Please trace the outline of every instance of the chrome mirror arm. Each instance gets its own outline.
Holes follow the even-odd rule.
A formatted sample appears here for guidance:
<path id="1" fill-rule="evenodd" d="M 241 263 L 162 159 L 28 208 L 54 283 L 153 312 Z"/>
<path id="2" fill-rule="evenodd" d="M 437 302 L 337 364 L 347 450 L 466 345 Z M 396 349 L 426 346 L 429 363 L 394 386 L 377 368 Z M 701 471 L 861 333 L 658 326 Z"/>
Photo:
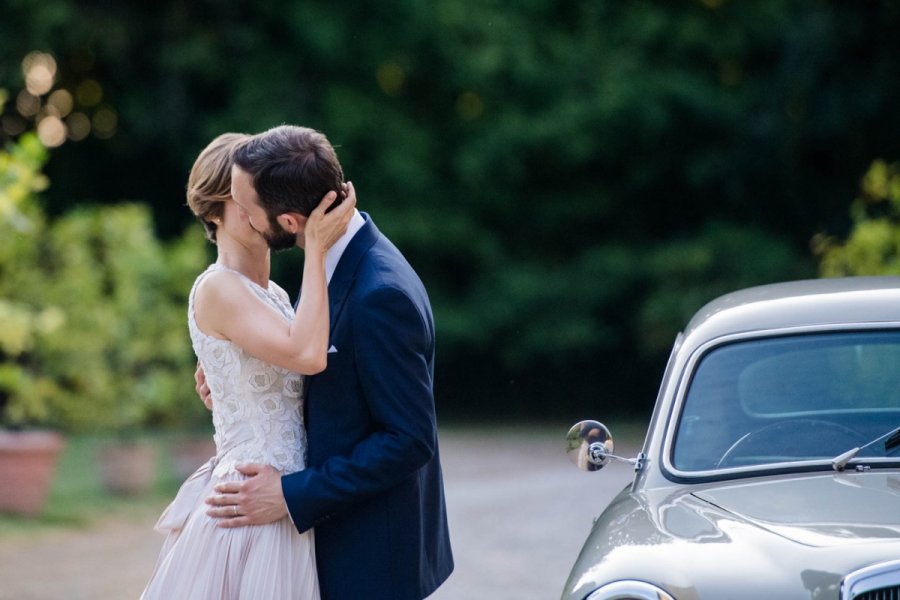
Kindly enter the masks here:
<path id="1" fill-rule="evenodd" d="M 632 458 L 628 458 L 606 452 L 604 445 L 596 442 L 589 446 L 588 450 L 590 463 L 603 467 L 606 463 L 605 459 L 613 459 L 619 461 L 628 463 L 633 466 L 635 471 L 640 471 L 643 467 L 644 463 L 646 459 L 646 455 L 642 452 L 637 456 Z"/>

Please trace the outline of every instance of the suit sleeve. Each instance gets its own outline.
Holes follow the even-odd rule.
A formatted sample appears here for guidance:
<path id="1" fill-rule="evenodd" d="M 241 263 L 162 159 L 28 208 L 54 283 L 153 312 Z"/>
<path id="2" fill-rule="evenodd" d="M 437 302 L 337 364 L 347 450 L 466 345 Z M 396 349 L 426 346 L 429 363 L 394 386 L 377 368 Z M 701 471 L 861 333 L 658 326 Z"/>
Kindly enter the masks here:
<path id="1" fill-rule="evenodd" d="M 352 314 L 355 358 L 361 388 L 373 422 L 373 432 L 357 444 L 350 455 L 333 456 L 318 468 L 310 468 L 281 478 L 283 491 L 294 525 L 302 532 L 357 502 L 391 487 L 411 476 L 434 456 L 436 444 L 436 432 L 430 364 L 433 351 L 433 335 L 431 326 L 414 302 L 401 290 L 391 287 L 382 287 L 370 292 L 355 306 Z"/>

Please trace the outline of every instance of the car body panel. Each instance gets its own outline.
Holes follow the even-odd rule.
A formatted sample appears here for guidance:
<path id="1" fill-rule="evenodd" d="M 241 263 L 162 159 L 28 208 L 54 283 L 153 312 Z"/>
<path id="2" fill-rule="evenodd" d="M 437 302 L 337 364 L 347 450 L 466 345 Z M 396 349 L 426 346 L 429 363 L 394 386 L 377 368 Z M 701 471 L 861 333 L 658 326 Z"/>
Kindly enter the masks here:
<path id="1" fill-rule="evenodd" d="M 885 493 L 883 486 L 900 479 L 900 473 L 859 473 L 861 482 L 843 483 L 841 474 L 813 476 L 791 489 L 793 483 L 775 477 L 759 483 L 745 494 L 753 499 L 740 498 L 740 486 L 729 485 L 689 486 L 634 492 L 626 487 L 598 518 L 567 582 L 563 598 L 582 599 L 604 582 L 630 579 L 654 583 L 678 600 L 707 599 L 739 600 L 769 597 L 781 600 L 838 599 L 841 579 L 848 573 L 864 566 L 900 556 L 900 525 L 897 518 L 896 489 Z M 869 528 L 851 519 L 857 508 L 865 510 L 871 488 L 877 489 L 884 502 L 875 503 L 879 514 L 868 513 Z M 839 486 L 843 496 L 833 503 L 805 496 L 808 490 L 827 490 Z M 777 508 L 798 495 L 803 496 L 803 505 L 783 510 Z M 744 515 L 703 499 L 715 498 L 727 505 L 739 506 Z M 766 507 L 766 495 L 756 494 L 775 490 L 770 507 Z M 879 515 L 891 525 L 879 524 Z"/>
<path id="2" fill-rule="evenodd" d="M 811 469 L 809 463 L 775 469 L 756 468 L 700 474 L 678 472 L 667 458 L 692 369 L 704 353 L 722 343 L 804 333 L 900 329 L 900 277 L 863 277 L 792 282 L 752 288 L 724 296 L 702 307 L 677 338 L 667 365 L 644 443 L 641 467 L 634 479 L 597 518 L 565 585 L 562 600 L 582 600 L 603 584 L 624 580 L 644 581 L 662 588 L 677 600 L 757 598 L 839 600 L 842 579 L 855 570 L 900 557 L 900 471 L 896 462 L 837 473 L 826 460 Z M 885 431 L 900 423 L 884 423 Z"/>
<path id="3" fill-rule="evenodd" d="M 805 545 L 823 547 L 846 546 L 878 542 L 900 542 L 900 472 L 892 471 L 858 472 L 847 472 L 738 483 L 694 492 L 697 498 L 724 509 L 766 530 Z"/>

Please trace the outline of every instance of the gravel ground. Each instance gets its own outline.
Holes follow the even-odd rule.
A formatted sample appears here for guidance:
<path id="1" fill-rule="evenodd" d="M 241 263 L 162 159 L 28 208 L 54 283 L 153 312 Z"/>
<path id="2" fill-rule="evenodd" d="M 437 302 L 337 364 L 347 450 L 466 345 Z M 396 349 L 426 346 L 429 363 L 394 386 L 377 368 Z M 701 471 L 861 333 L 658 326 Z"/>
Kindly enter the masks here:
<path id="1" fill-rule="evenodd" d="M 441 433 L 442 457 L 456 570 L 430 600 L 509 600 L 558 598 L 568 573 L 595 516 L 631 477 L 629 465 L 614 462 L 601 473 L 583 473 L 568 462 L 563 449 L 567 423 L 540 428 L 450 429 Z M 0 600 L 118 600 L 138 597 L 155 561 L 162 538 L 151 530 L 161 508 L 136 510 L 134 515 L 109 517 L 85 529 L 64 529 L 8 535 L 0 539 Z M 617 453 L 633 456 L 637 444 L 620 441 Z"/>

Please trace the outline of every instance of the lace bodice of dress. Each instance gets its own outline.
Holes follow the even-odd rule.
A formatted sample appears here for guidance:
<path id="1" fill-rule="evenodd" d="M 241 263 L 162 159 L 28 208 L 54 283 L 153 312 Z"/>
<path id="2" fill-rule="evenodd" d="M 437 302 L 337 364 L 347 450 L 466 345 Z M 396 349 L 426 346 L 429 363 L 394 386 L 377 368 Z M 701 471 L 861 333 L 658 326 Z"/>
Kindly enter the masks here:
<path id="1" fill-rule="evenodd" d="M 217 451 L 217 462 L 213 475 L 220 476 L 233 470 L 236 463 L 262 463 L 271 465 L 283 473 L 295 472 L 304 468 L 306 441 L 302 406 L 303 376 L 252 357 L 232 342 L 207 335 L 200 330 L 194 318 L 194 296 L 198 285 L 207 274 L 216 270 L 227 270 L 242 278 L 258 297 L 290 321 L 294 315 L 287 294 L 272 281 L 266 290 L 236 271 L 214 263 L 196 279 L 190 294 L 188 313 L 189 330 L 194 350 L 204 370 L 213 401 L 212 413 Z"/>

